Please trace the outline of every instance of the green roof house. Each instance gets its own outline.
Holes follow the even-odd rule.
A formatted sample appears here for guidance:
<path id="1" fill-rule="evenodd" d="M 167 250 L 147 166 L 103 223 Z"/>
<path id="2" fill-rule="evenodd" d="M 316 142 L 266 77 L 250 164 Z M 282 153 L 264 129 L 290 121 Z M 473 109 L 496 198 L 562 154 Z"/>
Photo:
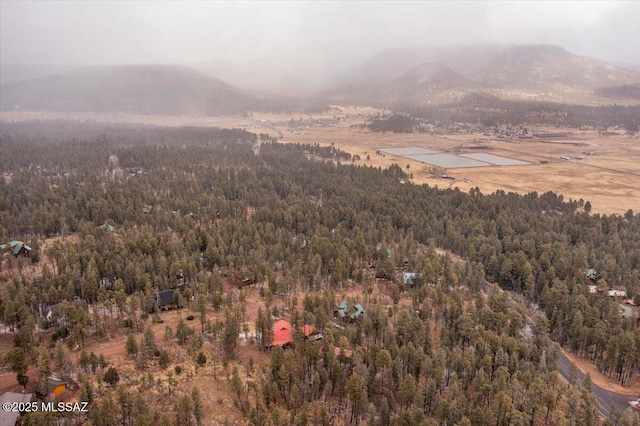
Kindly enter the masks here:
<path id="1" fill-rule="evenodd" d="M 334 317 L 338 318 L 343 318 L 347 315 L 348 311 L 348 304 L 346 300 L 343 300 L 334 311 Z"/>
<path id="2" fill-rule="evenodd" d="M 359 304 L 355 304 L 354 307 L 355 311 L 351 312 L 349 315 L 349 316 L 352 321 L 360 317 L 364 312 L 364 308 Z"/>
<path id="3" fill-rule="evenodd" d="M 587 278 L 594 281 L 597 279 L 597 273 L 595 269 L 593 268 L 591 268 L 586 270 L 585 269 L 584 273 Z"/>
<path id="4" fill-rule="evenodd" d="M 4 244 L 0 245 L 0 249 L 4 251 L 10 249 L 12 254 L 16 257 L 20 256 L 21 257 L 30 257 L 30 253 L 33 249 L 22 241 L 14 240 L 8 244 Z"/>

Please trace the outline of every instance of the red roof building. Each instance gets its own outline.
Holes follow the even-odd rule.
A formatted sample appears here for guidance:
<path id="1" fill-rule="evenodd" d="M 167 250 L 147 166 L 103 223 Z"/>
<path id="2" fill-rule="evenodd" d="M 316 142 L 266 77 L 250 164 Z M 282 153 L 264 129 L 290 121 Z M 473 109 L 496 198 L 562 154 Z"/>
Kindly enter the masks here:
<path id="1" fill-rule="evenodd" d="M 314 326 L 313 325 L 305 324 L 302 330 L 305 337 L 306 338 L 310 340 L 319 340 L 323 339 L 323 335 L 320 331 L 316 330 Z"/>
<path id="2" fill-rule="evenodd" d="M 293 343 L 293 338 L 291 328 L 291 324 L 284 320 L 280 320 L 275 322 L 273 328 L 273 338 L 271 346 L 280 346 L 285 347 Z"/>

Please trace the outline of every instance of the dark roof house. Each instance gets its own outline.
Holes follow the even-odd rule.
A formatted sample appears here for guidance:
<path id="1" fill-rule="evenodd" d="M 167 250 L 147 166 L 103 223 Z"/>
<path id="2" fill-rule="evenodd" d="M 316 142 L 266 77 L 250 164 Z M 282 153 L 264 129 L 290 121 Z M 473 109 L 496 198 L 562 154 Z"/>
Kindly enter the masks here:
<path id="1" fill-rule="evenodd" d="M 180 291 L 180 294 L 184 292 L 187 286 L 183 284 L 175 288 L 170 289 L 157 292 L 156 295 L 155 305 L 150 308 L 151 312 L 155 311 L 156 308 L 161 309 L 170 309 L 175 307 L 175 303 L 174 296 L 176 290 Z"/>
<path id="2" fill-rule="evenodd" d="M 46 386 L 43 387 L 38 384 L 33 388 L 35 392 L 37 397 L 43 399 L 54 398 L 62 393 L 67 389 L 68 385 L 66 381 L 53 377 L 49 377 L 47 380 Z"/>

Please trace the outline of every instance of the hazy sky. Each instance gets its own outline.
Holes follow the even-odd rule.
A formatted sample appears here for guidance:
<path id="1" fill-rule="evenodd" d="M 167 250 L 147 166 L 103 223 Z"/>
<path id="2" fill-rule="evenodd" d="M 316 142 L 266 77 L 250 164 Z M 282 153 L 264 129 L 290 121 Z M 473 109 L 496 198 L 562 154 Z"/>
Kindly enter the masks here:
<path id="1" fill-rule="evenodd" d="M 3 65 L 29 64 L 70 65 L 142 63 L 186 63 L 245 60 L 264 57 L 289 64 L 301 61 L 306 64 L 356 63 L 384 47 L 483 43 L 487 42 L 559 44 L 574 53 L 593 56 L 616 62 L 640 63 L 640 2 L 306 2 L 182 2 L 14 1 L 0 0 L 0 60 Z"/>

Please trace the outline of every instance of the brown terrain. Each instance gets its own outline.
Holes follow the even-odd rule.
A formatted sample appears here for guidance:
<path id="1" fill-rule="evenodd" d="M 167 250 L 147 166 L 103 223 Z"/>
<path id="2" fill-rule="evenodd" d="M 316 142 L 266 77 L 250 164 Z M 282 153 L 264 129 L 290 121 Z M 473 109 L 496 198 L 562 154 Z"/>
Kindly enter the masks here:
<path id="1" fill-rule="evenodd" d="M 360 157 L 355 164 L 386 168 L 395 163 L 412 176 L 411 182 L 444 188 L 458 188 L 465 192 L 477 186 L 484 194 L 499 190 L 521 193 L 554 191 L 569 199 L 590 201 L 594 214 L 623 214 L 630 209 L 640 213 L 640 137 L 625 135 L 624 131 L 603 135 L 595 131 L 572 131 L 571 135 L 563 138 L 506 140 L 485 136 L 479 133 L 452 135 L 373 133 L 359 126 L 381 111 L 372 108 L 334 107 L 329 113 L 298 116 L 255 113 L 252 117 L 229 116 L 225 117 L 190 117 L 80 113 L 29 112 L 25 111 L 2 112 L 1 120 L 69 119 L 111 123 L 139 123 L 174 126 L 213 126 L 231 128 L 244 128 L 255 133 L 268 133 L 286 143 L 318 143 L 326 146 L 331 145 Z M 189 392 L 192 386 L 200 387 L 209 425 L 226 419 L 238 423 L 243 416 L 234 406 L 230 383 L 230 368 L 225 370 L 219 359 L 209 363 L 195 375 L 192 362 L 184 363 L 186 373 L 178 377 L 177 394 Z M 376 154 L 376 150 L 391 147 L 420 147 L 454 154 L 474 152 L 488 153 L 529 162 L 529 165 L 447 169 L 446 173 L 452 180 L 433 176 L 429 165 L 389 154 Z M 112 337 L 105 341 L 88 340 L 83 350 L 103 354 L 132 383 L 136 383 L 141 373 L 137 372 L 124 347 L 125 335 L 112 331 Z M 618 393 L 640 393 L 640 379 L 636 378 L 630 387 L 625 387 L 597 372 L 593 365 L 570 354 L 566 354 L 584 372 L 590 372 L 594 383 Z M 250 356 L 257 370 L 268 364 L 268 355 L 241 338 L 238 365 L 246 365 Z M 185 308 L 181 313 L 174 311 L 160 313 L 164 323 L 152 325 L 158 345 L 164 345 L 164 327 L 171 326 L 174 330 L 180 317 L 185 318 L 188 314 Z M 248 289 L 246 322 L 252 332 L 258 307 L 262 304 L 257 289 Z M 14 374 L 6 369 L 0 372 L 0 392 L 10 389 L 19 389 Z M 11 334 L 0 334 L 0 353 L 6 353 L 12 345 Z M 223 312 L 210 309 L 206 315 L 213 321 L 223 318 Z M 154 389 L 148 399 L 152 402 L 162 398 L 166 391 Z M 347 295 L 364 298 L 362 290 L 358 287 Z M 39 273 L 40 265 L 50 263 L 45 257 L 37 268 L 33 268 L 27 273 Z M 80 350 L 76 348 L 69 357 L 75 364 Z M 198 319 L 188 322 L 197 331 L 201 331 Z M 274 304 L 283 309 L 287 304 L 287 300 L 276 300 Z M 28 373 L 33 383 L 36 371 L 32 367 Z M 176 358 L 187 360 L 189 356 L 175 353 Z M 43 252 L 52 242 L 47 240 L 43 245 Z M 251 380 L 242 368 L 243 378 Z M 562 156 L 570 156 L 573 160 L 562 160 Z M 154 371 L 156 378 L 165 374 Z M 554 129 L 531 128 L 537 131 Z M 298 294 L 299 304 L 303 296 Z"/>
<path id="2" fill-rule="evenodd" d="M 12 120 L 47 119 L 73 119 L 112 123 L 120 122 L 175 126 L 193 125 L 244 128 L 249 131 L 280 137 L 282 142 L 318 143 L 322 145 L 334 145 L 338 148 L 361 157 L 357 164 L 386 167 L 396 163 L 413 176 L 413 183 L 442 187 L 456 187 L 463 191 L 478 187 L 484 194 L 500 190 L 519 193 L 554 191 L 568 199 L 590 201 L 593 213 L 608 214 L 624 214 L 627 210 L 640 211 L 640 137 L 625 135 L 623 130 L 602 136 L 598 131 L 579 131 L 568 129 L 573 134 L 563 138 L 506 140 L 485 136 L 480 133 L 453 135 L 374 133 L 359 127 L 371 116 L 382 111 L 373 108 L 335 107 L 329 113 L 300 116 L 255 113 L 252 117 L 227 116 L 223 117 L 207 117 L 39 112 L 15 111 L 1 113 L 0 119 Z M 376 155 L 376 149 L 390 147 L 419 147 L 451 153 L 487 153 L 529 162 L 529 165 L 446 169 L 446 173 L 453 179 L 437 178 L 430 173 L 430 166 L 417 161 L 388 154 Z M 532 127 L 530 131 L 551 131 L 555 129 Z M 573 157 L 563 161 L 563 156 Z"/>

